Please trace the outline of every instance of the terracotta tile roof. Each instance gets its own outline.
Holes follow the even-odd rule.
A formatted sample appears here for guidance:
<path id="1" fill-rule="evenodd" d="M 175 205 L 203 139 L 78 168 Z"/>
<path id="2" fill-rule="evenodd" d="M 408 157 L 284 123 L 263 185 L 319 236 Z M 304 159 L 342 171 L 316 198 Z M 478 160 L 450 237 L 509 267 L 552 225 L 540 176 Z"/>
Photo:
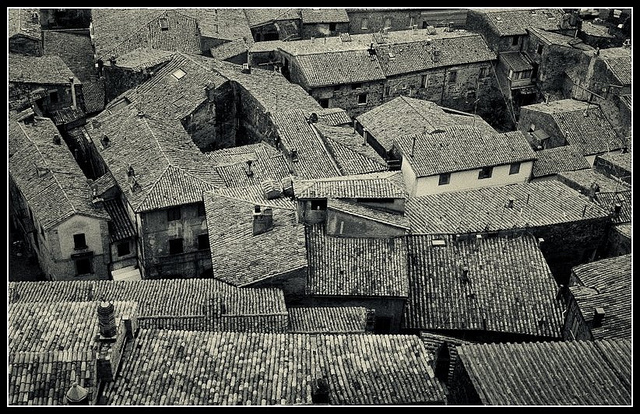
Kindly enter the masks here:
<path id="1" fill-rule="evenodd" d="M 35 8 L 7 8 L 7 29 L 9 38 L 15 35 L 23 35 L 36 40 L 40 40 L 42 31 L 39 19 L 34 20 L 32 17 L 35 12 L 39 15 L 39 9 Z"/>
<path id="2" fill-rule="evenodd" d="M 107 405 L 249 405 L 291 405 L 312 404 L 312 392 L 314 380 L 324 378 L 328 385 L 329 402 L 334 405 L 357 404 L 444 403 L 445 397 L 442 387 L 434 378 L 433 371 L 426 363 L 424 347 L 417 337 L 401 335 L 377 335 L 357 334 L 335 335 L 213 333 L 181 331 L 141 330 L 134 346 L 128 349 L 121 375 L 114 381 L 106 384 L 104 394 Z M 166 349 L 162 354 L 156 349 Z M 177 384 L 183 384 L 182 392 Z"/>
<path id="3" fill-rule="evenodd" d="M 589 201 L 587 197 L 557 181 L 543 181 L 484 188 L 407 198 L 405 213 L 410 222 L 413 233 L 458 233 L 506 230 L 513 228 L 538 227 L 594 219 L 605 219 L 608 215 L 602 208 Z M 508 208 L 508 201 L 511 197 L 514 201 L 513 208 Z"/>
<path id="4" fill-rule="evenodd" d="M 300 199 L 317 198 L 406 198 L 407 194 L 401 172 L 397 171 L 387 171 L 383 172 L 362 174 L 320 179 L 293 179 L 293 185 L 295 197 Z"/>
<path id="5" fill-rule="evenodd" d="M 93 51 L 90 35 L 86 32 L 82 33 L 73 33 L 61 31 L 49 30 L 42 31 L 43 54 L 48 55 L 56 55 L 60 57 L 79 80 L 84 83 L 96 75 L 96 70 L 94 66 Z"/>
<path id="6" fill-rule="evenodd" d="M 531 34 L 533 34 L 544 41 L 549 44 L 569 47 L 581 50 L 590 51 L 595 49 L 591 46 L 586 44 L 579 38 L 562 34 L 533 27 L 526 30 Z M 582 24 L 587 24 L 589 21 L 583 21 Z"/>
<path id="7" fill-rule="evenodd" d="M 558 30 L 564 12 L 560 9 L 548 8 L 548 9 L 472 9 L 468 13 L 478 13 L 484 16 L 485 19 L 493 30 L 500 36 L 527 35 L 526 29 L 534 27 L 546 30 Z M 532 13 L 532 10 L 536 12 Z"/>
<path id="8" fill-rule="evenodd" d="M 585 34 L 589 36 L 602 37 L 613 39 L 615 36 L 609 33 L 609 27 L 605 25 L 598 24 L 594 24 L 593 22 L 586 20 L 582 20 L 581 31 Z"/>
<path id="9" fill-rule="evenodd" d="M 619 152 L 609 152 L 601 154 L 596 157 L 596 164 L 600 160 L 613 166 L 617 168 L 625 171 L 631 174 L 632 170 L 631 165 L 632 154 L 630 151 L 625 153 Z"/>
<path id="10" fill-rule="evenodd" d="M 217 166 L 222 165 L 228 165 L 240 163 L 250 160 L 255 161 L 264 158 L 268 158 L 276 156 L 280 154 L 278 150 L 263 142 L 260 142 L 255 144 L 241 145 L 241 146 L 226 148 L 216 150 L 205 153 L 206 156 L 209 157 L 213 164 Z"/>
<path id="11" fill-rule="evenodd" d="M 568 144 L 573 146 L 586 156 L 620 149 L 626 145 L 623 139 L 618 137 L 612 124 L 608 121 L 600 107 L 585 102 L 568 99 L 530 105 L 523 107 L 533 111 L 549 114 L 563 135 Z M 589 116 L 583 116 L 586 111 Z"/>
<path id="12" fill-rule="evenodd" d="M 526 56 L 527 55 L 517 51 L 512 52 L 501 52 L 499 55 L 499 60 L 503 62 L 508 68 L 516 72 L 519 72 L 533 69 L 531 62 Z"/>
<path id="13" fill-rule="evenodd" d="M 599 59 L 602 59 L 607 65 L 611 72 L 622 85 L 632 85 L 631 48 L 618 47 L 618 48 L 601 49 Z"/>
<path id="14" fill-rule="evenodd" d="M 584 156 L 571 145 L 565 146 L 541 150 L 536 152 L 537 158 L 534 162 L 532 172 L 532 177 L 537 178 L 556 174 L 565 171 L 571 171 L 592 168 Z"/>
<path id="15" fill-rule="evenodd" d="M 8 351 L 12 354 L 26 352 L 47 352 L 66 351 L 70 353 L 75 353 L 80 351 L 95 350 L 95 338 L 99 333 L 99 327 L 96 310 L 99 302 L 57 302 L 40 303 L 37 307 L 30 303 L 16 303 L 9 306 L 8 313 Z M 137 312 L 137 303 L 124 301 L 114 301 L 116 320 L 120 320 L 121 316 L 126 315 L 135 316 Z"/>
<path id="16" fill-rule="evenodd" d="M 300 11 L 296 8 L 245 8 L 244 12 L 251 28 L 283 20 L 296 20 L 300 19 Z"/>
<path id="17" fill-rule="evenodd" d="M 409 289 L 407 271 L 407 248 L 404 238 L 350 238 L 332 237 L 324 234 L 324 229 L 319 225 L 307 226 L 306 236 L 307 240 L 308 271 L 307 294 L 317 296 L 369 296 L 406 297 Z"/>
<path id="18" fill-rule="evenodd" d="M 285 273 L 302 269 L 307 265 L 304 241 L 304 225 L 297 222 L 295 207 L 290 199 L 285 199 L 290 203 L 290 207 L 283 207 L 282 202 L 277 204 L 267 200 L 256 204 L 250 197 L 231 198 L 223 190 L 205 194 L 205 203 L 214 277 L 236 286 L 242 286 Z M 272 209 L 274 228 L 264 233 L 253 236 L 253 214 L 255 205 L 260 205 L 262 209 L 268 207 Z"/>
<path id="19" fill-rule="evenodd" d="M 328 9 L 324 8 L 320 9 L 315 9 L 303 8 L 299 10 L 303 25 L 304 24 L 325 23 L 329 23 L 333 22 L 338 23 L 349 23 L 349 18 L 345 9 Z"/>
<path id="20" fill-rule="evenodd" d="M 109 228 L 110 230 L 109 234 L 111 242 L 114 242 L 122 240 L 135 236 L 135 231 L 125 208 L 120 198 L 116 198 L 112 199 L 104 200 L 104 206 L 111 219 Z"/>
<path id="21" fill-rule="evenodd" d="M 303 110 L 293 110 L 285 112 L 272 113 L 271 118 L 284 151 L 292 162 L 291 165 L 294 171 L 294 175 L 302 179 L 308 179 L 340 176 L 341 172 L 322 139 L 312 126 L 307 122 L 308 116 Z M 297 161 L 293 161 L 292 150 L 297 151 Z"/>
<path id="22" fill-rule="evenodd" d="M 23 83 L 44 84 L 66 85 L 70 84 L 69 79 L 75 77 L 74 73 L 70 70 L 61 57 L 55 55 L 35 56 L 27 56 L 18 54 L 10 53 L 8 59 L 8 78 L 9 82 Z M 74 84 L 80 84 L 79 80 L 76 78 Z"/>
<path id="23" fill-rule="evenodd" d="M 629 223 L 624 223 L 613 226 L 613 229 L 622 236 L 627 237 L 625 238 L 631 239 L 631 231 L 632 229 L 630 221 Z"/>
<path id="24" fill-rule="evenodd" d="M 70 351 L 36 352 L 22 352 L 8 355 L 8 394 L 7 405 L 30 405 L 47 406 L 67 405 L 65 395 L 75 381 L 88 392 L 87 398 L 89 402 L 95 398 L 97 391 L 95 353 L 88 349 L 78 350 L 72 354 L 73 358 L 69 358 Z"/>
<path id="25" fill-rule="evenodd" d="M 402 214 L 395 214 L 376 209 L 370 208 L 356 202 L 336 199 L 328 199 L 327 209 L 338 211 L 370 220 L 389 225 L 402 228 L 409 230 L 410 226 L 409 220 Z"/>
<path id="26" fill-rule="evenodd" d="M 309 88 L 316 88 L 326 86 L 365 82 L 380 81 L 385 79 L 385 74 L 378 59 L 374 56 L 370 56 L 369 52 L 365 50 L 349 50 L 345 51 L 323 53 L 304 55 L 300 55 L 293 58 L 302 78 L 302 83 Z M 326 68 L 332 68 L 332 70 L 326 70 Z"/>
<path id="27" fill-rule="evenodd" d="M 244 39 L 236 39 L 211 48 L 210 51 L 212 58 L 222 60 L 224 60 L 236 57 L 242 54 L 246 54 L 250 47 L 249 45 L 250 43 Z"/>
<path id="28" fill-rule="evenodd" d="M 103 110 L 105 106 L 105 92 L 104 79 L 99 79 L 97 80 L 93 80 L 85 81 L 82 86 L 84 101 L 87 114 L 97 113 Z"/>
<path id="29" fill-rule="evenodd" d="M 426 132 L 431 133 L 442 130 L 444 127 L 470 123 L 474 126 L 490 132 L 495 132 L 492 127 L 486 128 L 487 124 L 483 121 L 472 122 L 460 121 L 461 117 L 445 111 L 450 109 L 441 107 L 431 101 L 412 98 L 404 96 L 400 96 L 358 116 L 357 121 L 388 151 L 392 149 L 394 138 L 405 135 L 411 135 Z"/>
<path id="30" fill-rule="evenodd" d="M 92 203 L 92 192 L 82 171 L 77 164 L 73 156 L 62 139 L 60 145 L 56 145 L 53 141 L 53 136 L 60 133 L 49 118 L 38 118 L 35 124 L 26 125 L 21 123 L 13 128 L 13 132 L 21 131 L 15 140 L 25 140 L 21 147 L 9 158 L 8 171 L 12 180 L 16 183 L 38 221 L 47 232 L 65 220 L 75 215 L 82 215 L 107 220 L 108 216 L 104 209 Z"/>
<path id="31" fill-rule="evenodd" d="M 345 110 L 341 108 L 336 107 L 334 108 L 322 108 L 315 112 L 318 116 L 318 123 L 330 126 L 352 125 L 353 123 L 351 118 Z"/>
<path id="32" fill-rule="evenodd" d="M 562 172 L 558 174 L 558 179 L 573 188 L 586 194 L 592 183 L 598 184 L 601 193 L 619 192 L 631 190 L 631 186 L 625 182 L 610 177 L 600 172 L 593 169 L 588 169 L 586 170 L 568 171 Z"/>
<path id="33" fill-rule="evenodd" d="M 53 111 L 49 114 L 51 119 L 57 127 L 65 125 L 85 117 L 86 115 L 84 111 L 80 108 L 68 107 Z"/>
<path id="34" fill-rule="evenodd" d="M 605 341 L 583 341 L 461 345 L 458 349 L 459 356 L 480 399 L 480 403 L 486 405 L 627 405 L 631 404 L 631 342 L 627 340 L 609 340 Z M 568 380 L 567 378 L 576 378 L 580 380 Z"/>
<path id="35" fill-rule="evenodd" d="M 420 331 L 419 336 L 428 352 L 430 357 L 429 362 L 430 366 L 436 367 L 438 356 L 442 357 L 445 346 L 449 359 L 449 365 L 448 374 L 445 383 L 449 385 L 452 383 L 454 371 L 456 367 L 458 359 L 457 356 L 457 347 L 464 344 L 470 344 L 477 343 L 474 341 L 464 340 L 454 337 L 428 332 Z"/>
<path id="36" fill-rule="evenodd" d="M 632 330 L 632 303 L 631 268 L 632 258 L 630 254 L 603 259 L 574 267 L 571 272 L 578 278 L 577 283 L 569 288 L 572 296 L 580 308 L 586 323 L 590 324 L 593 320 L 595 308 L 604 308 L 605 314 L 601 325 L 590 329 L 594 339 L 631 338 Z"/>
<path id="37" fill-rule="evenodd" d="M 625 191 L 613 192 L 603 192 L 598 194 L 596 201 L 603 209 L 613 215 L 611 219 L 614 224 L 631 223 L 632 219 L 632 190 L 623 190 Z M 617 203 L 620 205 L 620 211 L 617 216 L 614 214 Z"/>
<path id="38" fill-rule="evenodd" d="M 306 333 L 310 334 L 333 333 L 365 333 L 367 322 L 367 309 L 363 307 L 293 307 L 288 308 L 289 316 L 289 333 Z"/>
<path id="39" fill-rule="evenodd" d="M 105 134 L 110 140 L 108 146 L 96 145 L 102 157 L 134 210 L 140 212 L 200 202 L 204 191 L 208 191 L 218 186 L 224 186 L 224 182 L 216 172 L 206 156 L 202 154 L 177 120 L 167 120 L 152 116 L 139 116 L 138 108 L 131 104 L 112 115 L 103 117 L 98 128 L 89 125 L 88 132 L 94 142 L 100 143 Z M 136 186 L 132 185 L 133 178 L 128 176 L 129 166 L 133 168 Z"/>
<path id="40" fill-rule="evenodd" d="M 92 10 L 92 28 L 96 59 L 102 59 L 106 63 L 110 56 L 119 56 L 141 47 L 149 47 L 158 49 L 200 54 L 200 33 L 206 29 L 206 25 L 200 25 L 197 19 L 185 13 L 186 9 L 169 9 L 165 10 L 149 8 L 145 9 L 141 8 L 116 9 L 98 8 Z M 161 35 L 156 28 L 161 16 L 168 16 L 171 22 L 177 22 L 168 35 Z M 200 10 L 199 16 L 203 17 L 212 12 Z"/>
<path id="41" fill-rule="evenodd" d="M 376 172 L 387 171 L 388 167 L 386 161 L 368 144 L 364 142 L 363 138 L 350 127 L 330 126 L 317 123 L 314 125 L 339 167 L 341 172 L 345 175 L 363 174 Z"/>
<path id="42" fill-rule="evenodd" d="M 223 8 L 197 8 L 177 9 L 181 14 L 191 17 L 197 21 L 199 30 L 202 36 L 216 39 L 220 39 L 232 41 L 244 38 L 249 44 L 253 43 L 253 39 L 248 20 L 243 9 L 228 7 Z"/>
<path id="43" fill-rule="evenodd" d="M 527 235 L 510 238 L 501 237 L 463 240 L 455 241 L 452 235 L 412 235 L 408 239 L 410 261 L 409 276 L 409 297 L 404 309 L 404 327 L 412 329 L 476 330 L 557 338 L 561 338 L 562 316 L 562 305 L 555 299 L 557 287 L 555 280 L 534 237 Z M 446 246 L 432 245 L 434 240 L 445 240 Z M 462 276 L 464 265 L 468 271 L 467 282 Z"/>
<path id="44" fill-rule="evenodd" d="M 492 61 L 496 59 L 496 53 L 490 50 L 481 35 L 466 32 L 454 36 L 442 37 L 434 36 L 431 40 L 426 40 L 394 44 L 381 44 L 376 46 L 377 56 L 384 73 L 387 77 L 445 67 L 470 64 L 478 62 Z M 433 50 L 439 50 L 439 56 L 435 59 Z"/>
<path id="45" fill-rule="evenodd" d="M 418 178 L 445 173 L 476 169 L 486 166 L 494 166 L 535 160 L 536 154 L 531 148 L 524 135 L 518 131 L 503 133 L 486 133 L 482 129 L 468 126 L 453 126 L 443 128 L 443 132 L 417 134 L 413 136 L 400 136 L 393 141 L 403 156 L 403 162 L 407 161 Z M 416 143 L 414 150 L 413 146 L 414 137 Z"/>
<path id="46" fill-rule="evenodd" d="M 167 62 L 178 56 L 176 52 L 157 49 L 153 49 L 148 47 L 141 47 L 125 53 L 117 57 L 116 64 L 118 68 L 129 69 L 135 71 L 141 70 L 147 68 L 151 68 L 162 63 Z"/>
<path id="47" fill-rule="evenodd" d="M 24 128 L 24 124 L 18 121 L 22 115 L 11 111 L 8 118 L 8 154 L 10 158 L 12 156 L 22 148 L 31 145 L 27 134 Z M 26 112 L 32 113 L 33 111 L 27 108 Z"/>
<path id="48" fill-rule="evenodd" d="M 63 301 L 89 301 L 102 299 L 117 301 L 132 301 L 137 303 L 139 318 L 170 317 L 180 317 L 203 315 L 205 307 L 213 300 L 225 306 L 225 312 L 211 329 L 225 329 L 243 324 L 248 331 L 269 331 L 282 332 L 286 331 L 288 322 L 284 297 L 281 290 L 269 288 L 254 289 L 248 288 L 239 289 L 216 279 L 161 279 L 157 280 L 117 281 L 104 280 L 96 281 L 9 282 L 9 301 L 13 304 L 41 303 Z"/>

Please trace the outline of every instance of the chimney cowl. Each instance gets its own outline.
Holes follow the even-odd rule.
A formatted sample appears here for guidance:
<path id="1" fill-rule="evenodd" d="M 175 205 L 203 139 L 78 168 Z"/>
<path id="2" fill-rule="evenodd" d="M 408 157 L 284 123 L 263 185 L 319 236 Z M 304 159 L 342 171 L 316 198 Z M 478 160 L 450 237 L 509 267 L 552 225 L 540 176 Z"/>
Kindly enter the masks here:
<path id="1" fill-rule="evenodd" d="M 85 388 L 81 386 L 75 381 L 65 395 L 65 399 L 68 405 L 80 405 L 87 404 L 88 392 Z"/>
<path id="2" fill-rule="evenodd" d="M 115 310 L 114 306 L 112 302 L 101 301 L 97 307 L 97 311 L 99 326 L 100 339 L 109 339 L 113 338 L 116 334 L 117 330 L 115 319 Z"/>

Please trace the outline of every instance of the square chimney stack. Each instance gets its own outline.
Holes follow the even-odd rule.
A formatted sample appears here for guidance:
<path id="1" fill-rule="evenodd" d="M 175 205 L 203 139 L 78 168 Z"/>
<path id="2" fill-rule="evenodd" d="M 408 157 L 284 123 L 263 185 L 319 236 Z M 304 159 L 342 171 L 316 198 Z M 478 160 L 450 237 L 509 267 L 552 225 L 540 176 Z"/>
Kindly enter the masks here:
<path id="1" fill-rule="evenodd" d="M 265 233 L 273 229 L 274 226 L 273 221 L 273 213 L 271 208 L 264 208 L 264 210 L 261 210 L 260 206 L 256 205 L 254 209 L 253 216 L 253 234 L 254 236 Z"/>

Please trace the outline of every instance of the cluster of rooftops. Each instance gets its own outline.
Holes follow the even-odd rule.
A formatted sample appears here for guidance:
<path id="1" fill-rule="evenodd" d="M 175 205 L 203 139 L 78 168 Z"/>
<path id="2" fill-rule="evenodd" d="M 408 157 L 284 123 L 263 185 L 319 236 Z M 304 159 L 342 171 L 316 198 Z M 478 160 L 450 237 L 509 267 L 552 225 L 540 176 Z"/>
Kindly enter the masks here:
<path id="1" fill-rule="evenodd" d="M 567 311 L 534 229 L 557 226 L 565 230 L 589 221 L 601 226 L 631 223 L 630 185 L 595 172 L 583 155 L 604 151 L 594 131 L 612 134 L 598 119 L 597 107 L 585 125 L 584 107 L 562 101 L 539 104 L 541 112 L 551 112 L 570 145 L 535 152 L 523 131 L 499 133 L 479 117 L 408 97 L 399 97 L 357 118 L 387 151 L 397 151 L 417 178 L 532 161 L 532 178 L 557 174 L 558 179 L 411 196 L 404 171 L 390 170 L 388 160 L 357 132 L 354 120 L 339 108 L 325 108 L 277 72 L 253 68 L 248 72 L 238 65 L 189 53 L 189 45 L 177 53 L 147 47 L 117 57 L 121 68 L 164 62 L 149 80 L 115 98 L 74 133 L 91 143 L 109 170 L 96 181 L 87 180 L 52 120 L 32 115 L 27 123 L 21 114 L 9 114 L 9 173 L 46 232 L 74 215 L 118 220 L 95 186 L 117 187 L 135 215 L 203 202 L 214 277 L 209 279 L 9 282 L 9 404 L 51 405 L 81 403 L 112 405 L 152 405 L 445 404 L 458 401 L 491 405 L 627 405 L 631 400 L 630 254 L 574 267 L 577 280 L 567 290 L 583 312 L 605 307 L 614 320 L 591 328 L 592 340 L 563 341 Z M 264 140 L 202 153 L 184 123 L 211 102 L 210 89 L 234 91 L 241 112 L 263 131 Z M 351 35 L 349 40 L 330 38 L 276 44 L 303 61 L 317 47 L 325 51 L 339 41 L 340 52 L 322 54 L 326 66 L 318 67 L 315 54 L 307 83 L 318 86 L 334 84 L 336 75 L 350 77 L 339 82 L 356 82 L 340 53 L 368 53 L 370 36 Z M 469 33 L 419 33 L 429 37 L 428 45 L 460 41 L 457 47 L 442 47 L 441 65 L 495 58 L 480 36 Z M 424 44 L 387 41 L 387 48 L 375 61 L 382 77 L 408 70 L 403 68 Z M 374 313 L 361 298 L 400 303 L 398 334 L 374 334 Z M 304 296 L 316 298 L 315 306 L 292 306 L 285 292 L 268 281 L 302 273 Z M 487 332 L 506 335 L 507 341 L 492 344 L 459 332 Z M 450 348 L 447 380 L 436 372 L 444 348 Z M 618 165 L 630 164 L 630 156 L 607 153 L 600 158 Z M 251 32 L 244 40 L 260 51 L 277 47 L 271 42 L 251 42 Z M 601 193 L 597 200 L 581 191 L 597 180 Z M 132 236 L 133 226 L 126 218 L 112 228 Z M 473 383 L 474 397 L 465 394 L 464 383 Z M 124 21 L 100 22 L 131 29 Z M 120 48 L 124 33 L 112 30 Z M 619 279 L 604 276 L 613 268 Z M 503 19 L 494 23 L 507 31 Z M 103 57 L 113 52 L 95 51 Z"/>

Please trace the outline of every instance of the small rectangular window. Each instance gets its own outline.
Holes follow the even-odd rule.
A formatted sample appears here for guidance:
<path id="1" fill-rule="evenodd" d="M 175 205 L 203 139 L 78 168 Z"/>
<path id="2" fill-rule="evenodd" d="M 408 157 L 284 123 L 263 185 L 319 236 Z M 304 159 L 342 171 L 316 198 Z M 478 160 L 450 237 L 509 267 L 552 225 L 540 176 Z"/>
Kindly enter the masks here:
<path id="1" fill-rule="evenodd" d="M 509 175 L 518 174 L 520 171 L 520 164 L 519 162 L 517 163 L 512 163 L 510 166 Z"/>
<path id="2" fill-rule="evenodd" d="M 160 27 L 162 31 L 167 31 L 169 28 L 168 19 L 165 17 L 161 17 L 159 20 Z"/>
<path id="3" fill-rule="evenodd" d="M 484 78 L 487 77 L 488 73 L 488 68 L 486 67 L 481 67 L 480 70 L 479 76 L 480 78 Z"/>
<path id="4" fill-rule="evenodd" d="M 356 83 L 352 84 L 352 89 L 358 89 L 362 88 L 362 83 Z"/>
<path id="5" fill-rule="evenodd" d="M 484 179 L 491 178 L 493 169 L 493 167 L 483 167 L 480 171 L 478 177 L 478 179 Z"/>
<path id="6" fill-rule="evenodd" d="M 368 20 L 367 18 L 363 18 L 361 22 L 361 30 L 367 30 L 368 28 Z"/>
<path id="7" fill-rule="evenodd" d="M 334 31 L 336 30 L 336 23 L 329 23 L 329 30 L 333 32 Z"/>
<path id="8" fill-rule="evenodd" d="M 450 173 L 443 173 L 439 175 L 439 180 L 438 185 L 446 185 L 450 183 Z"/>
<path id="9" fill-rule="evenodd" d="M 130 246 L 129 242 L 122 242 L 124 243 L 119 243 L 117 246 L 117 253 L 119 257 L 128 255 L 129 253 L 130 255 Z"/>
<path id="10" fill-rule="evenodd" d="M 173 221 L 180 220 L 181 218 L 181 211 L 180 207 L 174 207 L 176 208 L 171 208 L 167 210 L 167 220 L 169 221 Z"/>
<path id="11" fill-rule="evenodd" d="M 428 75 L 422 75 L 421 78 L 421 86 L 422 88 L 426 88 L 428 84 Z"/>
<path id="12" fill-rule="evenodd" d="M 319 103 L 322 108 L 329 108 L 329 99 L 319 99 L 318 103 Z"/>
<path id="13" fill-rule="evenodd" d="M 519 44 L 519 35 L 518 37 L 517 35 L 512 37 L 512 45 L 514 45 L 514 46 Z"/>
<path id="14" fill-rule="evenodd" d="M 543 45 L 541 44 L 539 44 L 537 48 L 537 54 L 542 54 L 543 49 Z"/>
<path id="15" fill-rule="evenodd" d="M 83 233 L 79 233 L 81 234 L 76 234 L 73 236 L 74 240 L 74 249 L 79 250 L 86 249 L 87 247 L 86 243 L 85 234 Z"/>
<path id="16" fill-rule="evenodd" d="M 326 199 L 324 200 L 311 200 L 310 202 L 310 206 L 311 210 L 326 210 L 327 208 L 327 201 Z"/>
<path id="17" fill-rule="evenodd" d="M 79 259 L 75 260 L 76 272 L 77 276 L 81 275 L 90 274 L 92 273 L 91 259 L 85 258 L 83 259 Z"/>
<path id="18" fill-rule="evenodd" d="M 203 234 L 198 236 L 198 249 L 200 250 L 204 250 L 209 249 L 210 245 L 209 244 L 209 238 L 208 234 Z"/>
<path id="19" fill-rule="evenodd" d="M 183 241 L 182 237 L 177 239 L 173 239 L 169 240 L 169 254 L 172 255 L 179 254 L 183 252 Z"/>
<path id="20" fill-rule="evenodd" d="M 50 91 L 50 95 L 49 95 L 51 103 L 58 103 L 59 99 L 59 96 L 57 91 Z"/>
<path id="21" fill-rule="evenodd" d="M 359 94 L 358 99 L 358 103 L 359 105 L 363 105 L 367 103 L 367 94 L 365 93 L 361 94 Z"/>
<path id="22" fill-rule="evenodd" d="M 449 78 L 448 82 L 451 83 L 455 83 L 457 79 L 457 71 L 453 71 L 449 72 Z"/>

